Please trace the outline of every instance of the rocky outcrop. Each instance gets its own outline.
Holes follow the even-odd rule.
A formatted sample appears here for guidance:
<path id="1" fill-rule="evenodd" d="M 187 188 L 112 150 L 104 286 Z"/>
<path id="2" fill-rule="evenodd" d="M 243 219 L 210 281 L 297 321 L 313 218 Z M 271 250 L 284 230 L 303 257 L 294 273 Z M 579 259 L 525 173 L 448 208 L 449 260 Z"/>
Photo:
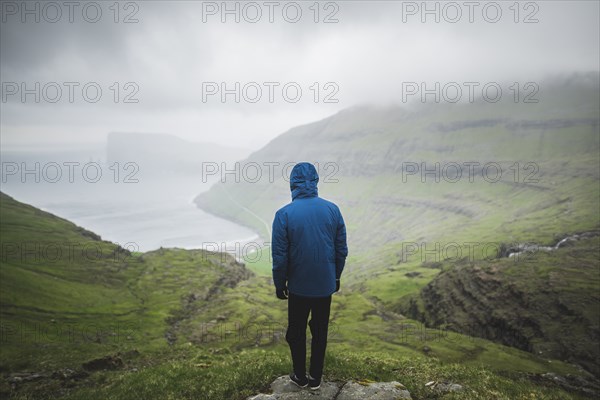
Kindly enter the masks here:
<path id="1" fill-rule="evenodd" d="M 263 393 L 248 397 L 247 400 L 303 400 L 307 399 L 314 400 L 389 400 L 412 399 L 411 395 L 401 383 L 395 381 L 389 382 L 357 382 L 349 381 L 344 383 L 338 382 L 322 382 L 321 387 L 317 390 L 312 390 L 305 388 L 300 388 L 291 382 L 289 376 L 281 376 L 271 383 L 271 389 L 272 393 L 268 394 Z"/>
<path id="2" fill-rule="evenodd" d="M 122 359 L 117 356 L 111 355 L 89 361 L 81 365 L 85 371 L 88 371 L 113 370 L 122 368 L 124 364 Z"/>
<path id="3" fill-rule="evenodd" d="M 180 308 L 171 310 L 171 314 L 165 319 L 169 326 L 165 333 L 165 338 L 170 345 L 175 344 L 178 339 L 179 329 L 182 322 L 192 318 L 200 312 L 201 308 L 220 295 L 227 288 L 235 288 L 242 281 L 254 276 L 254 273 L 245 267 L 243 263 L 239 262 L 230 254 L 223 253 L 224 260 L 219 261 L 209 258 L 209 262 L 213 268 L 220 270 L 220 277 L 209 286 L 201 288 L 202 291 L 190 293 L 182 297 Z M 199 251 L 204 252 L 204 250 Z"/>
<path id="4" fill-rule="evenodd" d="M 498 256 L 501 257 L 518 257 L 522 255 L 529 256 L 539 251 L 553 251 L 559 248 L 571 245 L 575 242 L 581 240 L 596 237 L 600 235 L 600 231 L 596 230 L 568 235 L 557 241 L 556 245 L 547 246 L 531 243 L 501 244 Z"/>
<path id="5" fill-rule="evenodd" d="M 600 376 L 600 328 L 597 311 L 600 306 L 600 295 L 597 290 L 598 280 L 598 266 L 597 259 L 598 237 L 588 237 L 559 246 L 553 252 L 541 252 L 528 258 L 522 257 L 518 261 L 505 258 L 493 260 L 489 262 L 481 261 L 474 265 L 455 265 L 442 272 L 421 290 L 419 294 L 407 300 L 401 300 L 394 310 L 414 319 L 424 322 L 426 326 L 483 338 L 528 351 L 540 356 L 578 364 L 596 376 Z"/>

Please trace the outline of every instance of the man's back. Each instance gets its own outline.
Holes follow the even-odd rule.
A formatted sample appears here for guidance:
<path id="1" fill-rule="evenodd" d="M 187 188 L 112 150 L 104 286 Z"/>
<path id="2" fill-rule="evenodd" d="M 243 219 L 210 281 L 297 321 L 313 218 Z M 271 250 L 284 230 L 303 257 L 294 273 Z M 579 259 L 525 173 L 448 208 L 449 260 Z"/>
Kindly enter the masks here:
<path id="1" fill-rule="evenodd" d="M 318 177 L 313 165 L 306 163 L 301 163 L 293 170 L 290 182 L 293 201 L 276 212 L 273 224 L 272 252 L 273 258 L 273 278 L 277 287 L 282 286 L 287 279 L 289 292 L 297 295 L 315 297 L 324 297 L 336 292 L 336 278 L 339 279 L 343 269 L 347 253 L 345 223 L 339 209 L 334 203 L 318 197 L 317 188 Z"/>

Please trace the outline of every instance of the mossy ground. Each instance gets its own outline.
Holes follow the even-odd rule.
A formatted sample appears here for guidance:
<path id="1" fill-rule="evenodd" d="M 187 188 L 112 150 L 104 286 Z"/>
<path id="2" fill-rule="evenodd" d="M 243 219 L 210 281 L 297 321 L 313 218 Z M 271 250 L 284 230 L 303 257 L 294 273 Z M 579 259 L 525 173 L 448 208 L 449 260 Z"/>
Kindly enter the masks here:
<path id="1" fill-rule="evenodd" d="M 446 394 L 443 398 L 499 399 L 567 399 L 580 397 L 527 375 L 540 373 L 581 374 L 575 366 L 484 340 L 449 332 L 423 328 L 421 324 L 393 312 L 400 301 L 416 294 L 449 265 L 447 253 L 423 251 L 440 244 L 537 242 L 546 245 L 554 244 L 560 235 L 599 228 L 598 131 L 578 123 L 561 128 L 511 130 L 505 125 L 444 131 L 434 127 L 478 119 L 538 120 L 543 123 L 557 118 L 598 119 L 597 91 L 567 92 L 561 88 L 525 110 L 512 105 L 442 107 L 440 111 L 422 110 L 410 116 L 399 109 L 339 113 L 330 120 L 296 128 L 255 154 L 251 161 L 344 160 L 334 182 L 320 181 L 320 195 L 339 204 L 347 222 L 350 251 L 340 293 L 334 296 L 326 370 L 327 379 L 400 380 L 417 400 L 438 397 L 423 385 L 430 380 L 448 380 L 465 386 L 465 394 Z M 1 396 L 19 399 L 63 397 L 81 399 L 239 399 L 265 389 L 274 378 L 289 372 L 291 365 L 283 336 L 286 323 L 286 303 L 275 299 L 270 278 L 269 247 L 243 257 L 254 276 L 244 280 L 232 257 L 196 250 L 165 249 L 133 255 L 64 220 L 0 195 L 2 258 L 0 262 L 0 298 L 2 333 L 0 347 Z M 273 183 L 217 185 L 197 201 L 206 210 L 252 227 L 266 239 L 274 211 L 290 200 L 288 183 L 280 177 Z M 403 179 L 397 167 L 405 161 L 500 162 L 507 173 L 498 181 L 422 182 L 420 175 Z M 99 357 L 120 354 L 126 365 L 117 371 L 92 372 L 87 378 L 68 382 L 52 378 L 23 383 L 12 389 L 6 377 L 12 373 L 25 371 L 51 373 L 61 368 L 81 369 L 82 363 Z M 597 288 L 597 282 L 578 275 L 574 263 L 564 264 L 565 295 L 574 296 Z M 553 254 L 541 256 L 525 277 L 518 268 L 506 272 L 524 280 L 555 274 Z M 524 182 L 527 162 L 537 165 L 539 182 Z M 407 254 L 406 243 L 430 246 Z M 509 167 L 518 161 L 521 174 L 517 179 Z M 232 274 L 241 279 L 235 286 L 228 280 Z M 480 262 L 485 255 L 477 254 L 472 262 Z M 57 248 L 63 256 L 51 260 Z M 68 259 L 74 244 L 79 247 Z M 20 250 L 33 245 L 25 255 Z"/>

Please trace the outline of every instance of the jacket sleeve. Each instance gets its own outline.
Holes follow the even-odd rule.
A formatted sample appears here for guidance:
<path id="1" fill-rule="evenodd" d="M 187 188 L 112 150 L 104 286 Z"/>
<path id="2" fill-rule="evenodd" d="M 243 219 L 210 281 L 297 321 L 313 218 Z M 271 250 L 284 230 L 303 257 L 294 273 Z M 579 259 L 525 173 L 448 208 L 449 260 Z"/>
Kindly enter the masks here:
<path id="1" fill-rule="evenodd" d="M 339 215 L 335 243 L 336 267 L 336 279 L 340 279 L 343 270 L 345 265 L 345 261 L 348 254 L 348 251 L 346 237 L 346 229 L 344 220 L 341 214 L 338 209 Z"/>
<path id="2" fill-rule="evenodd" d="M 274 286 L 278 289 L 282 289 L 285 287 L 287 279 L 288 259 L 288 242 L 286 221 L 282 213 L 278 211 L 275 216 L 272 228 L 272 241 L 271 245 L 273 265 L 272 270 Z"/>

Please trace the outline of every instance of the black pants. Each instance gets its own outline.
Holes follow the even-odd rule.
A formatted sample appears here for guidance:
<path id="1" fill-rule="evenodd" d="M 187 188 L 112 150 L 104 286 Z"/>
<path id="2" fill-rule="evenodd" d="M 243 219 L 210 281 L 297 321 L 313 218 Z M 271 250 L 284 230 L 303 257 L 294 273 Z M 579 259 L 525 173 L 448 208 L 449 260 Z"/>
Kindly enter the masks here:
<path id="1" fill-rule="evenodd" d="M 311 343 L 311 352 L 310 375 L 316 379 L 321 379 L 323 371 L 325 353 L 327 344 L 327 338 L 330 312 L 331 296 L 325 297 L 308 297 L 300 296 L 289 293 L 288 304 L 288 326 L 286 334 L 286 339 L 290 347 L 293 364 L 294 373 L 300 377 L 306 375 L 306 334 L 307 320 L 310 312 L 311 318 L 309 323 L 312 338 Z"/>

